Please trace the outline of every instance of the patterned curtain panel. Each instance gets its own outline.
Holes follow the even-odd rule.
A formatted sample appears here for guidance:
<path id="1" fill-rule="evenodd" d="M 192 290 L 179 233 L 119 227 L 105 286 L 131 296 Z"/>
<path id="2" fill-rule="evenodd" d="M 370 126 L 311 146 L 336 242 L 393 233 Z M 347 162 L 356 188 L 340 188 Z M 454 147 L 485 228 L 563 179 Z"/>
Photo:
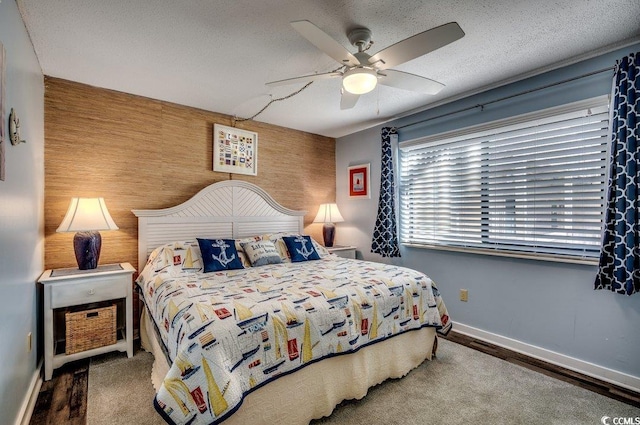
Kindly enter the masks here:
<path id="1" fill-rule="evenodd" d="M 615 70 L 614 94 L 612 105 L 612 133 L 610 165 L 610 172 L 608 184 L 608 199 L 604 225 L 603 244 L 600 258 L 598 275 L 595 281 L 595 289 L 608 289 L 617 293 L 630 295 L 640 291 L 640 233 L 638 191 L 640 176 L 640 153 L 638 143 L 640 139 L 640 125 L 637 118 L 640 113 L 640 55 L 636 53 L 628 56 L 617 62 Z"/>
<path id="2" fill-rule="evenodd" d="M 400 257 L 398 240 L 395 207 L 395 193 L 394 172 L 392 150 L 392 138 L 397 142 L 397 129 L 390 127 L 384 127 L 381 132 L 382 138 L 382 156 L 381 179 L 380 193 L 377 217 L 373 235 L 371 252 L 380 254 L 384 257 Z"/>

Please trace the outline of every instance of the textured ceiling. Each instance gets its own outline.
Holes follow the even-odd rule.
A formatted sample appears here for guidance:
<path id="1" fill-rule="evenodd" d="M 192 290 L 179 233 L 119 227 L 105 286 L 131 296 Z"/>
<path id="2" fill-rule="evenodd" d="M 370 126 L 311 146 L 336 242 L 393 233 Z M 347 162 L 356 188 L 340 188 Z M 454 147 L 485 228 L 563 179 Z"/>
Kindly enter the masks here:
<path id="1" fill-rule="evenodd" d="M 354 53 L 345 35 L 351 29 L 364 25 L 373 32 L 373 53 L 415 34 L 451 21 L 458 22 L 467 35 L 448 46 L 394 68 L 433 79 L 447 85 L 439 94 L 432 96 L 382 86 L 361 97 L 356 107 L 350 110 L 340 110 L 340 79 L 317 81 L 299 94 L 284 101 L 274 103 L 255 120 L 328 136 L 339 137 L 419 109 L 602 53 L 640 41 L 640 2 L 636 0 L 489 0 L 482 1 L 354 0 L 341 1 L 320 0 L 17 0 L 44 74 L 97 86 L 241 117 L 252 116 L 271 99 L 284 96 L 301 88 L 304 84 L 267 88 L 266 82 L 333 70 L 338 66 L 334 60 L 317 49 L 293 29 L 289 22 L 307 18 Z"/>

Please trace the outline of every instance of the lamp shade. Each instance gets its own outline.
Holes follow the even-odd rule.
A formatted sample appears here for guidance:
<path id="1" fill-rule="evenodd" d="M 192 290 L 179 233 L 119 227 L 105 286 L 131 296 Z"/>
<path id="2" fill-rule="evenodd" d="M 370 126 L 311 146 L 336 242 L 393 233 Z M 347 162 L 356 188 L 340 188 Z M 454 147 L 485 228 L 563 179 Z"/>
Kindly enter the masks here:
<path id="1" fill-rule="evenodd" d="M 62 222 L 56 231 L 59 232 L 74 232 L 89 231 L 112 230 L 117 230 L 118 228 L 109 213 L 103 198 L 72 198 L 70 205 Z"/>
<path id="2" fill-rule="evenodd" d="M 314 220 L 315 223 L 330 223 L 343 222 L 344 220 L 338 209 L 337 204 L 333 203 L 324 203 L 326 204 L 321 204 L 318 212 Z"/>
<path id="3" fill-rule="evenodd" d="M 356 67 L 345 72 L 342 81 L 344 89 L 350 93 L 359 95 L 367 93 L 373 90 L 377 84 L 377 74 L 374 69 L 363 67 Z"/>

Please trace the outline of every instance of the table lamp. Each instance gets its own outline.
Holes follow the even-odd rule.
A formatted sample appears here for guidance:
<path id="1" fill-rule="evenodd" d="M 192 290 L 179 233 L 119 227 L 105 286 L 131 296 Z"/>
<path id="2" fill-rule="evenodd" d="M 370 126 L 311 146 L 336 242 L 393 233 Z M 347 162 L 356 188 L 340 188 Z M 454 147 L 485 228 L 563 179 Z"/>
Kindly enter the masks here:
<path id="1" fill-rule="evenodd" d="M 323 238 L 325 247 L 332 247 L 334 242 L 335 232 L 335 227 L 334 223 L 339 222 L 343 222 L 344 220 L 339 211 L 336 203 L 324 203 L 326 204 L 321 204 L 317 215 L 314 220 L 315 223 L 324 223 L 323 228 Z"/>
<path id="2" fill-rule="evenodd" d="M 77 262 L 80 270 L 88 270 L 97 268 L 101 247 L 101 239 L 100 230 L 118 230 L 117 226 L 111 217 L 108 211 L 103 198 L 72 198 L 70 205 L 62 222 L 55 232 L 77 232 L 74 237 L 74 249 Z"/>

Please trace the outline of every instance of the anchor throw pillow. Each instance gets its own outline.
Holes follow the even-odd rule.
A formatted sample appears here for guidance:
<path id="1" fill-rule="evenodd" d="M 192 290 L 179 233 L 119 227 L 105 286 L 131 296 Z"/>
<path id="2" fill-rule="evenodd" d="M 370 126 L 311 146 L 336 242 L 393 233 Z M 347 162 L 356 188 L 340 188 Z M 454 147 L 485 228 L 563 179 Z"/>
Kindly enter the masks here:
<path id="1" fill-rule="evenodd" d="M 241 245 L 243 250 L 251 263 L 252 266 L 260 266 L 270 264 L 277 264 L 282 262 L 281 258 L 274 244 L 270 241 L 266 241 L 247 242 L 242 242 Z"/>
<path id="2" fill-rule="evenodd" d="M 310 236 L 304 235 L 297 235 L 299 236 L 285 237 L 282 238 L 286 245 L 292 262 L 299 262 L 313 260 L 318 260 L 321 258 L 315 249 Z"/>
<path id="3" fill-rule="evenodd" d="M 203 260 L 205 273 L 216 271 L 238 269 L 244 268 L 233 239 L 204 239 L 196 238 L 200 247 Z"/>

